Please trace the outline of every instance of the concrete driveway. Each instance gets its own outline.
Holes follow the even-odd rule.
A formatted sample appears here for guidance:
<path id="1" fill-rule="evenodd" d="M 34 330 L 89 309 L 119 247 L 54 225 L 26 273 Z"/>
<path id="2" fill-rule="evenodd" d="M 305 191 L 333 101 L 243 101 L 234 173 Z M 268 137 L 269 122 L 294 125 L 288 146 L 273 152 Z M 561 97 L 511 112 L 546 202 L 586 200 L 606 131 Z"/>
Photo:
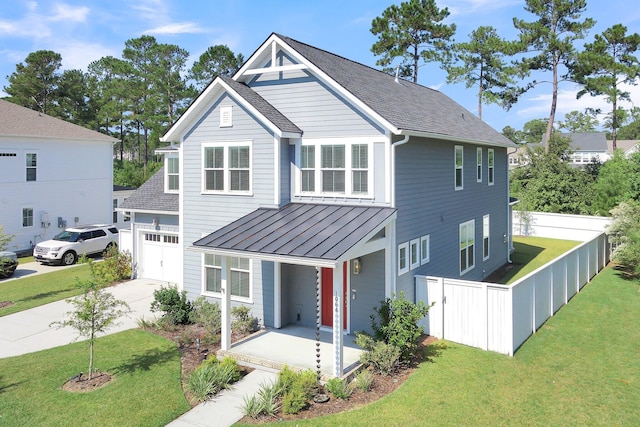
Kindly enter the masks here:
<path id="1" fill-rule="evenodd" d="M 41 264 L 37 262 L 31 262 L 29 263 L 19 264 L 16 269 L 12 277 L 4 279 L 0 279 L 0 284 L 7 281 L 19 279 L 30 275 L 47 273 L 63 269 L 74 268 L 81 264 L 75 264 L 70 266 L 54 265 L 49 265 Z M 100 258 L 94 258 L 95 262 L 101 260 L 101 256 Z"/>

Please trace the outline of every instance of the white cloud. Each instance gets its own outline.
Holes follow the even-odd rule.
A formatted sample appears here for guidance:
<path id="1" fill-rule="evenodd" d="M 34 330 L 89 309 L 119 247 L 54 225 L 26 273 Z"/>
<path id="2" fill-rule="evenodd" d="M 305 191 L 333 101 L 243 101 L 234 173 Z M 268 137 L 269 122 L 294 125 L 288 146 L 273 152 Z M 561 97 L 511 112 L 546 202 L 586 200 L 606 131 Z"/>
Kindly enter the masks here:
<path id="1" fill-rule="evenodd" d="M 190 34 L 199 33 L 204 33 L 208 31 L 197 24 L 192 22 L 184 22 L 182 23 L 172 23 L 146 30 L 142 33 L 147 34 L 177 34 L 192 33 Z"/>
<path id="2" fill-rule="evenodd" d="M 48 18 L 48 20 L 53 21 L 63 21 L 67 24 L 70 22 L 85 22 L 90 10 L 87 6 L 79 7 L 73 7 L 67 4 L 62 3 L 54 4 L 53 11 L 53 15 Z"/>
<path id="3" fill-rule="evenodd" d="M 468 15 L 480 13 L 488 13 L 500 9 L 505 9 L 522 3 L 522 0 L 503 0 L 499 1 L 493 0 L 446 0 L 441 3 L 441 8 L 447 7 L 452 16 L 461 15 Z"/>
<path id="4" fill-rule="evenodd" d="M 53 46 L 53 50 L 61 54 L 63 61 L 63 69 L 80 69 L 86 72 L 88 64 L 105 56 L 118 56 L 119 52 L 106 46 L 94 43 L 87 43 L 80 41 L 74 41 L 72 42 L 66 41 L 57 46 Z"/>

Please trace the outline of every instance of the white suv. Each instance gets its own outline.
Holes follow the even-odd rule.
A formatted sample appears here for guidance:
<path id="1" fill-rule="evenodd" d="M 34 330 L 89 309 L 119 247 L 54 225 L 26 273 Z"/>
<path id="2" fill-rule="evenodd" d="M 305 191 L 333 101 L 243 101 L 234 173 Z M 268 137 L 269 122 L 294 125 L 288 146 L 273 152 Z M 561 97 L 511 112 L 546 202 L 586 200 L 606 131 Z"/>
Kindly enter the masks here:
<path id="1" fill-rule="evenodd" d="M 118 233 L 117 228 L 111 225 L 88 225 L 68 228 L 51 239 L 37 244 L 34 249 L 33 254 L 35 260 L 44 264 L 51 264 L 58 263 L 64 265 L 73 265 L 81 255 L 87 255 L 101 253 L 113 246 L 117 245 Z"/>

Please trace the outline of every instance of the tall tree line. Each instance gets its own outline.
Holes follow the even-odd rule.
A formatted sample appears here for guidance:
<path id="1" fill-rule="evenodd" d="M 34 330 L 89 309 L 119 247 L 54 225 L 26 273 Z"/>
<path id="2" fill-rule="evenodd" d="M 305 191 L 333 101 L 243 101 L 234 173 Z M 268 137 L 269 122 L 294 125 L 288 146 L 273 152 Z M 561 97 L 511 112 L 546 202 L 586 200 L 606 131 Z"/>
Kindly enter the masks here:
<path id="1" fill-rule="evenodd" d="M 62 57 L 59 53 L 47 50 L 40 50 L 29 54 L 24 62 L 16 65 L 16 69 L 8 78 L 8 85 L 3 88 L 9 96 L 8 100 L 15 103 L 118 138 L 120 142 L 117 152 L 118 160 L 131 160 L 146 165 L 153 157 L 153 151 L 158 145 L 160 136 L 177 120 L 197 94 L 218 75 L 232 75 L 244 62 L 243 55 L 232 52 L 227 46 L 219 45 L 209 47 L 190 68 L 185 67 L 190 53 L 177 45 L 159 43 L 153 36 L 145 35 L 126 41 L 121 58 L 107 56 L 91 63 L 85 71 L 74 69 L 61 71 Z"/>

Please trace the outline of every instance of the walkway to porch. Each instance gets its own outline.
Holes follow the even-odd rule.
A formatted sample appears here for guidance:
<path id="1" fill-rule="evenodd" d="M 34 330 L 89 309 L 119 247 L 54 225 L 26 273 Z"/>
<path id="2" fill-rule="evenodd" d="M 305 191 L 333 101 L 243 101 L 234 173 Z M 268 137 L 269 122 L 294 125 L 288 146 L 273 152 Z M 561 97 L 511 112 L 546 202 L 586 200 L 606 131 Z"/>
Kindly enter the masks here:
<path id="1" fill-rule="evenodd" d="M 298 326 L 287 326 L 280 329 L 268 329 L 255 334 L 239 342 L 233 344 L 229 351 L 218 351 L 218 355 L 225 355 L 233 357 L 238 361 L 279 370 L 285 365 L 295 369 L 316 371 L 316 329 L 306 328 Z M 332 333 L 320 331 L 321 370 L 323 379 L 328 379 L 332 377 L 333 367 L 333 356 Z M 344 371 L 343 375 L 347 375 L 359 365 L 359 358 L 362 351 L 355 343 L 355 335 L 345 335 L 343 342 L 343 353 Z"/>

